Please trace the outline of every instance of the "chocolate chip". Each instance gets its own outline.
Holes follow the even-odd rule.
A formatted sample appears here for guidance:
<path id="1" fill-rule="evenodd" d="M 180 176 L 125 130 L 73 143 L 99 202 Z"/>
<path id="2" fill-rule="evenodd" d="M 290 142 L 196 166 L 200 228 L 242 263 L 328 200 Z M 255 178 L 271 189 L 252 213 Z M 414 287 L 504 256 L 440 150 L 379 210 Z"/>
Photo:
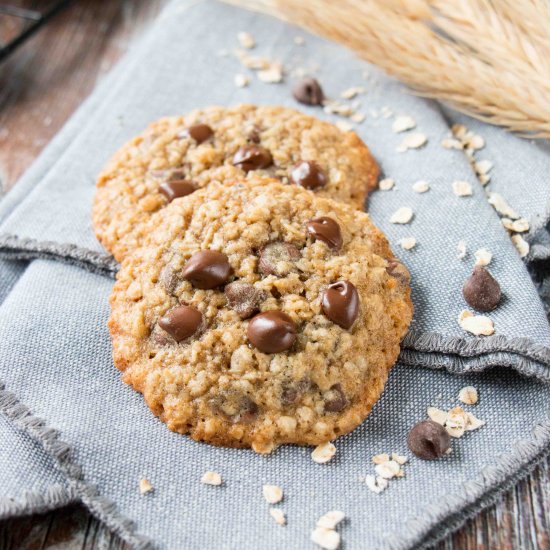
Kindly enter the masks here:
<path id="1" fill-rule="evenodd" d="M 246 396 L 243 397 L 240 403 L 240 411 L 238 416 L 233 420 L 237 422 L 242 422 L 246 424 L 252 423 L 257 417 L 259 411 L 259 407 L 256 403 Z"/>
<path id="2" fill-rule="evenodd" d="M 438 458 L 444 456 L 450 447 L 450 436 L 442 425 L 436 423 L 430 420 L 426 420 L 418 423 L 412 428 L 408 435 L 407 442 L 409 449 L 418 457 L 425 460 L 433 460 Z"/>
<path id="3" fill-rule="evenodd" d="M 255 288 L 254 285 L 245 282 L 235 281 L 225 286 L 224 291 L 230 307 L 243 319 L 245 319 L 251 316 L 259 310 L 259 305 L 265 298 L 265 293 L 261 290 Z"/>
<path id="4" fill-rule="evenodd" d="M 298 400 L 301 395 L 307 391 L 312 388 L 312 381 L 308 378 L 302 378 L 302 379 L 292 384 L 284 386 L 281 391 L 281 401 L 284 406 L 292 405 Z"/>
<path id="5" fill-rule="evenodd" d="M 188 136 L 195 140 L 197 144 L 200 144 L 207 140 L 215 134 L 211 127 L 205 124 L 197 124 L 187 128 L 186 133 Z"/>
<path id="6" fill-rule="evenodd" d="M 265 353 L 276 353 L 288 350 L 292 347 L 296 339 L 296 326 L 290 317 L 286 314 L 280 311 L 268 311 L 257 315 L 251 319 L 248 326 L 247 335 L 250 342 L 261 351 Z"/>
<path id="7" fill-rule="evenodd" d="M 410 275 L 407 269 L 402 263 L 395 259 L 390 259 L 386 268 L 387 273 L 391 276 L 397 279 L 400 283 L 404 284 L 408 284 L 410 281 Z"/>
<path id="8" fill-rule="evenodd" d="M 273 162 L 271 153 L 263 147 L 254 144 L 250 144 L 241 147 L 235 154 L 233 158 L 233 164 L 242 168 L 246 172 L 253 170 L 265 168 L 271 166 Z"/>
<path id="9" fill-rule="evenodd" d="M 294 269 L 294 264 L 302 256 L 297 247 L 291 244 L 280 241 L 265 244 L 259 251 L 259 259 L 258 268 L 261 273 L 265 275 L 275 275 L 280 277 L 286 275 Z"/>
<path id="10" fill-rule="evenodd" d="M 343 241 L 339 224 L 336 221 L 329 217 L 322 217 L 310 220 L 306 224 L 306 232 L 314 238 L 320 240 L 328 245 L 332 250 L 337 251 L 342 247 Z"/>
<path id="11" fill-rule="evenodd" d="M 359 313 L 359 297 L 355 287 L 350 281 L 340 281 L 330 285 L 322 292 L 321 299 L 321 303 L 323 311 L 328 318 L 338 325 L 345 329 L 349 329 L 353 324 Z"/>
<path id="12" fill-rule="evenodd" d="M 170 202 L 176 198 L 186 196 L 194 192 L 197 188 L 196 184 L 192 180 L 181 179 L 179 180 L 170 181 L 162 183 L 159 187 L 159 192 L 165 196 L 168 200 Z"/>
<path id="13" fill-rule="evenodd" d="M 307 189 L 312 190 L 325 186 L 327 181 L 325 174 L 316 162 L 312 161 L 301 161 L 293 167 L 290 174 L 290 178 L 293 183 L 301 186 Z"/>
<path id="14" fill-rule="evenodd" d="M 475 266 L 472 275 L 468 278 L 463 287 L 463 295 L 467 303 L 475 309 L 484 312 L 491 311 L 497 307 L 501 299 L 501 291 L 499 283 L 493 277 L 483 266 Z"/>
<path id="15" fill-rule="evenodd" d="M 250 424 L 257 418 L 259 411 L 258 405 L 251 399 L 247 396 L 231 390 L 215 398 L 210 401 L 210 405 L 214 412 L 223 416 L 232 422 L 241 422 L 246 424 Z"/>
<path id="16" fill-rule="evenodd" d="M 184 305 L 180 305 L 170 311 L 158 321 L 159 326 L 172 336 L 178 342 L 184 340 L 196 332 L 202 322 L 202 315 L 198 310 L 193 307 Z"/>
<path id="17" fill-rule="evenodd" d="M 195 288 L 204 289 L 211 289 L 221 285 L 227 281 L 230 276 L 232 271 L 227 256 L 221 252 L 210 250 L 205 250 L 194 253 L 184 266 L 181 274 L 183 278 L 188 279 Z"/>
<path id="18" fill-rule="evenodd" d="M 314 106 L 321 105 L 324 99 L 324 93 L 318 81 L 315 78 L 309 77 L 304 78 L 296 84 L 293 90 L 293 97 L 299 102 L 307 105 Z"/>
<path id="19" fill-rule="evenodd" d="M 184 179 L 186 175 L 184 170 L 181 168 L 172 168 L 174 169 L 159 170 L 155 170 L 148 172 L 151 176 L 157 179 L 162 180 L 165 182 L 169 182 Z"/>
<path id="20" fill-rule="evenodd" d="M 325 401 L 325 406 L 324 408 L 325 412 L 340 412 L 348 405 L 348 401 L 339 383 L 337 383 L 331 387 L 329 391 L 324 394 L 323 397 Z"/>

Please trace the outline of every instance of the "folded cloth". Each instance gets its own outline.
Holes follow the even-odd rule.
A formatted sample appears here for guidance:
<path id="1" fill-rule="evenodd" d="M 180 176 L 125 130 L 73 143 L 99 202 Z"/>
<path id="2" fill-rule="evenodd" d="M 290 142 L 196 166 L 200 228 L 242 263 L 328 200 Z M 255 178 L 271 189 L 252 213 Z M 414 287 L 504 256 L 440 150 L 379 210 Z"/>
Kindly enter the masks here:
<path id="1" fill-rule="evenodd" d="M 339 528 L 348 547 L 405 548 L 437 540 L 493 500 L 548 453 L 550 440 L 549 399 L 550 362 L 550 330 L 535 286 L 462 152 L 441 147 L 450 127 L 438 104 L 408 95 L 400 86 L 354 58 L 350 52 L 273 19 L 210 1 L 175 2 L 169 5 L 147 37 L 92 98 L 91 107 L 57 137 L 58 148 L 41 159 L 44 168 L 35 182 L 25 178 L 4 201 L 1 252 L 4 259 L 34 258 L 0 307 L 0 379 L 33 414 L 45 419 L 45 428 L 29 434 L 41 441 L 65 476 L 69 488 L 100 518 L 135 546 L 154 544 L 168 548 L 304 547 L 319 515 L 340 508 L 350 518 Z M 150 414 L 141 397 L 122 384 L 112 364 L 106 323 L 114 263 L 95 240 L 89 222 L 94 176 L 115 149 L 155 118 L 211 104 L 250 102 L 297 106 L 290 93 L 292 79 L 278 86 L 253 79 L 250 88 L 234 88 L 234 74 L 245 71 L 236 59 L 219 54 L 233 49 L 238 31 L 250 30 L 258 42 L 257 54 L 281 60 L 289 70 L 318 68 L 318 78 L 331 98 L 350 86 L 365 85 L 367 92 L 359 97 L 367 119 L 355 128 L 373 150 L 386 176 L 395 179 L 395 188 L 373 194 L 368 211 L 411 271 L 416 317 L 382 399 L 361 427 L 337 441 L 337 455 L 328 465 L 314 464 L 307 449 L 286 446 L 268 457 L 196 443 L 171 432 Z M 432 464 L 410 457 L 405 442 L 409 427 L 425 417 L 428 405 L 447 409 L 456 405 L 459 388 L 469 384 L 479 389 L 480 401 L 471 411 L 488 424 L 454 441 L 452 454 Z M 495 335 L 484 339 L 466 334 L 457 323 L 458 313 L 467 307 L 460 290 L 474 263 L 474 251 L 485 247 L 494 254 L 489 269 L 501 284 L 505 298 L 499 308 L 489 314 L 495 325 Z M 382 494 L 373 494 L 359 478 L 374 473 L 371 456 L 390 451 L 409 455 L 405 478 L 394 480 Z M 406 135 L 392 132 L 393 115 L 410 115 L 429 140 L 422 149 L 395 151 Z M 287 514 L 288 526 L 275 524 L 261 493 L 264 482 L 282 486 L 286 496 L 280 507 Z M 414 209 L 413 223 L 398 226 L 388 221 L 393 212 L 404 205 Z M 206 470 L 219 470 L 225 482 L 220 488 L 201 485 L 200 478 Z M 470 181 L 474 195 L 460 198 L 453 193 L 452 181 Z M 416 238 L 417 246 L 408 252 L 396 243 L 408 235 Z M 420 195 L 411 188 L 416 180 L 427 180 L 432 188 Z M 137 483 L 146 477 L 155 490 L 140 496 Z M 513 177 L 499 179 L 495 171 L 491 185 L 513 186 Z M 312 114 L 336 121 L 319 109 L 299 107 Z M 457 258 L 459 240 L 466 242 L 466 258 Z M 52 439 L 43 439 L 50 426 L 58 431 Z M 305 36 L 305 46 L 295 45 L 294 36 Z M 533 186 L 549 185 L 537 177 Z M 517 175 L 528 182 L 528 170 Z M 220 517 L 229 519 L 220 530 Z M 4 403 L 0 409 L 12 417 Z"/>

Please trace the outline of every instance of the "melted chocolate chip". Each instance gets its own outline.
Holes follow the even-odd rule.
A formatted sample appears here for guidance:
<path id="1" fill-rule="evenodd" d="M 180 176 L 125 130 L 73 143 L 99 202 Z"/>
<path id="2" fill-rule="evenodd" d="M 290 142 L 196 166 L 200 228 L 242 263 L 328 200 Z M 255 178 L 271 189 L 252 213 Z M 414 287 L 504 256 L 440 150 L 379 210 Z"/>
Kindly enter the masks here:
<path id="1" fill-rule="evenodd" d="M 265 293 L 261 290 L 255 288 L 254 285 L 245 282 L 235 281 L 225 286 L 224 291 L 230 307 L 243 319 L 245 319 L 251 316 L 259 310 L 259 305 L 265 298 Z"/>
<path id="2" fill-rule="evenodd" d="M 293 90 L 293 95 L 296 100 L 301 103 L 312 106 L 321 105 L 324 99 L 324 93 L 318 81 L 311 77 L 304 78 L 296 84 Z"/>
<path id="3" fill-rule="evenodd" d="M 180 305 L 170 311 L 158 321 L 159 326 L 172 336 L 177 342 L 181 342 L 196 332 L 202 322 L 202 315 L 198 310 L 193 307 L 184 305 Z"/>
<path id="4" fill-rule="evenodd" d="M 294 383 L 284 386 L 281 391 L 281 403 L 285 406 L 291 405 L 297 402 L 297 401 L 302 394 L 308 391 L 312 386 L 312 381 L 308 378 L 302 378 L 302 379 Z"/>
<path id="5" fill-rule="evenodd" d="M 450 437 L 444 427 L 430 420 L 426 420 L 418 423 L 412 428 L 408 435 L 407 442 L 409 449 L 418 457 L 425 460 L 433 460 L 445 455 L 450 446 Z"/>
<path id="6" fill-rule="evenodd" d="M 184 179 L 169 181 L 160 184 L 159 188 L 159 192 L 165 196 L 168 200 L 169 203 L 176 198 L 186 196 L 194 192 L 197 188 L 196 184 L 193 181 Z"/>
<path id="7" fill-rule="evenodd" d="M 339 224 L 336 221 L 329 217 L 321 217 L 319 218 L 310 220 L 306 224 L 306 232 L 314 238 L 322 241 L 330 248 L 335 251 L 337 251 L 341 249 L 343 242 L 342 236 Z"/>
<path id="8" fill-rule="evenodd" d="M 242 168 L 246 172 L 253 170 L 265 168 L 271 166 L 273 162 L 271 153 L 265 148 L 255 144 L 250 144 L 242 147 L 236 152 L 233 158 L 233 164 Z"/>
<path id="9" fill-rule="evenodd" d="M 479 311 L 486 312 L 490 311 L 496 308 L 501 300 L 501 291 L 499 283 L 493 277 L 483 266 L 475 266 L 472 274 L 465 283 L 463 289 L 463 295 L 466 301 L 470 306 Z"/>
<path id="10" fill-rule="evenodd" d="M 410 275 L 406 267 L 402 263 L 395 259 L 390 259 L 386 268 L 387 273 L 391 276 L 397 279 L 400 283 L 404 284 L 408 284 L 410 281 Z"/>
<path id="11" fill-rule="evenodd" d="M 324 408 L 325 412 L 339 412 L 348 406 L 348 401 L 339 383 L 332 386 L 329 391 L 324 394 L 325 406 Z"/>
<path id="12" fill-rule="evenodd" d="M 290 178 L 293 183 L 301 186 L 307 189 L 312 190 L 325 186 L 327 182 L 325 174 L 317 163 L 313 161 L 301 161 L 293 167 L 290 174 Z"/>
<path id="13" fill-rule="evenodd" d="M 205 124 L 197 124 L 189 127 L 186 131 L 187 135 L 196 141 L 197 144 L 200 144 L 207 140 L 215 134 L 211 127 Z"/>
<path id="14" fill-rule="evenodd" d="M 297 247 L 291 244 L 280 241 L 265 244 L 259 251 L 259 257 L 258 268 L 260 272 L 265 275 L 275 275 L 280 277 L 285 275 L 294 269 L 295 262 L 300 259 L 301 254 Z"/>
<path id="15" fill-rule="evenodd" d="M 276 353 L 286 351 L 292 347 L 296 339 L 296 326 L 290 317 L 286 314 L 280 311 L 268 311 L 257 315 L 250 320 L 247 332 L 248 339 L 256 348 L 265 353 Z"/>
<path id="16" fill-rule="evenodd" d="M 184 266 L 181 274 L 183 278 L 188 279 L 195 288 L 204 289 L 212 289 L 225 283 L 230 276 L 232 271 L 227 256 L 221 252 L 210 250 L 205 250 L 194 253 Z"/>
<path id="17" fill-rule="evenodd" d="M 323 311 L 328 318 L 338 325 L 345 329 L 349 329 L 353 324 L 359 313 L 359 297 L 355 287 L 350 281 L 340 281 L 330 285 L 322 292 L 321 299 L 321 303 Z"/>

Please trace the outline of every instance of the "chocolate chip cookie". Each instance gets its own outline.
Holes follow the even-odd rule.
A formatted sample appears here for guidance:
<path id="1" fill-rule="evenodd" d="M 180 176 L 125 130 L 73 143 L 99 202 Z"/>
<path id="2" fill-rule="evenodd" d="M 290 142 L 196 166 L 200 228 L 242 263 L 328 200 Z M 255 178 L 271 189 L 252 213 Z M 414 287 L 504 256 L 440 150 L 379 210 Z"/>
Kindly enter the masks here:
<path id="1" fill-rule="evenodd" d="M 142 133 L 120 149 L 99 176 L 93 211 L 93 222 L 98 239 L 119 261 L 139 244 L 143 235 L 143 225 L 153 213 L 163 208 L 174 199 L 188 195 L 214 181 L 228 182 L 244 178 L 254 178 L 259 175 L 277 178 L 286 183 L 307 188 L 319 195 L 340 200 L 362 209 L 368 192 L 377 184 L 378 168 L 367 147 L 355 133 L 341 131 L 332 125 L 288 108 L 245 105 L 230 108 L 214 107 L 195 111 L 185 116 L 165 118 L 153 123 Z"/>
<path id="2" fill-rule="evenodd" d="M 393 255 L 385 237 L 371 222 L 368 215 L 342 203 L 320 197 L 300 187 L 256 177 L 232 184 L 214 183 L 164 208 L 146 223 L 148 234 L 142 246 L 124 260 L 111 297 L 112 313 L 109 323 L 113 343 L 115 364 L 123 373 L 123 379 L 143 394 L 148 405 L 170 429 L 218 445 L 251 448 L 265 454 L 284 443 L 316 445 L 334 439 L 360 425 L 380 395 L 412 316 L 408 270 Z"/>

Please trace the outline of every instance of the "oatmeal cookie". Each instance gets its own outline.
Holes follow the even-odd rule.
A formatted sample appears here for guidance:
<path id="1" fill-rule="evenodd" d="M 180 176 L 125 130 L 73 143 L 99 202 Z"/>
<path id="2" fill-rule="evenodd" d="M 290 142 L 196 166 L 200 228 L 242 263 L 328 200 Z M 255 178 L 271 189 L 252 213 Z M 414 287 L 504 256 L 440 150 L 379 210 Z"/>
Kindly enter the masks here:
<path id="1" fill-rule="evenodd" d="M 117 152 L 99 176 L 93 210 L 93 222 L 98 240 L 120 261 L 140 243 L 141 227 L 153 214 L 174 199 L 189 194 L 215 180 L 226 183 L 237 179 L 269 176 L 313 190 L 318 195 L 336 199 L 362 209 L 368 192 L 377 184 L 378 168 L 367 147 L 355 133 L 341 131 L 333 125 L 288 108 L 247 105 L 240 105 L 232 108 L 212 107 L 195 111 L 188 115 L 165 118 L 153 123 L 140 135 L 134 138 Z"/>
<path id="2" fill-rule="evenodd" d="M 109 323 L 113 344 L 115 365 L 123 372 L 123 380 L 142 393 L 151 410 L 173 430 L 213 444 L 235 447 L 250 447 L 263 454 L 284 443 L 317 445 L 347 433 L 362 422 L 381 393 L 412 316 L 408 271 L 393 255 L 385 237 L 371 222 L 368 215 L 336 201 L 322 198 L 299 187 L 253 177 L 247 181 L 224 185 L 215 182 L 179 201 L 174 201 L 150 220 L 145 244 L 124 260 L 111 297 L 112 312 Z"/>

